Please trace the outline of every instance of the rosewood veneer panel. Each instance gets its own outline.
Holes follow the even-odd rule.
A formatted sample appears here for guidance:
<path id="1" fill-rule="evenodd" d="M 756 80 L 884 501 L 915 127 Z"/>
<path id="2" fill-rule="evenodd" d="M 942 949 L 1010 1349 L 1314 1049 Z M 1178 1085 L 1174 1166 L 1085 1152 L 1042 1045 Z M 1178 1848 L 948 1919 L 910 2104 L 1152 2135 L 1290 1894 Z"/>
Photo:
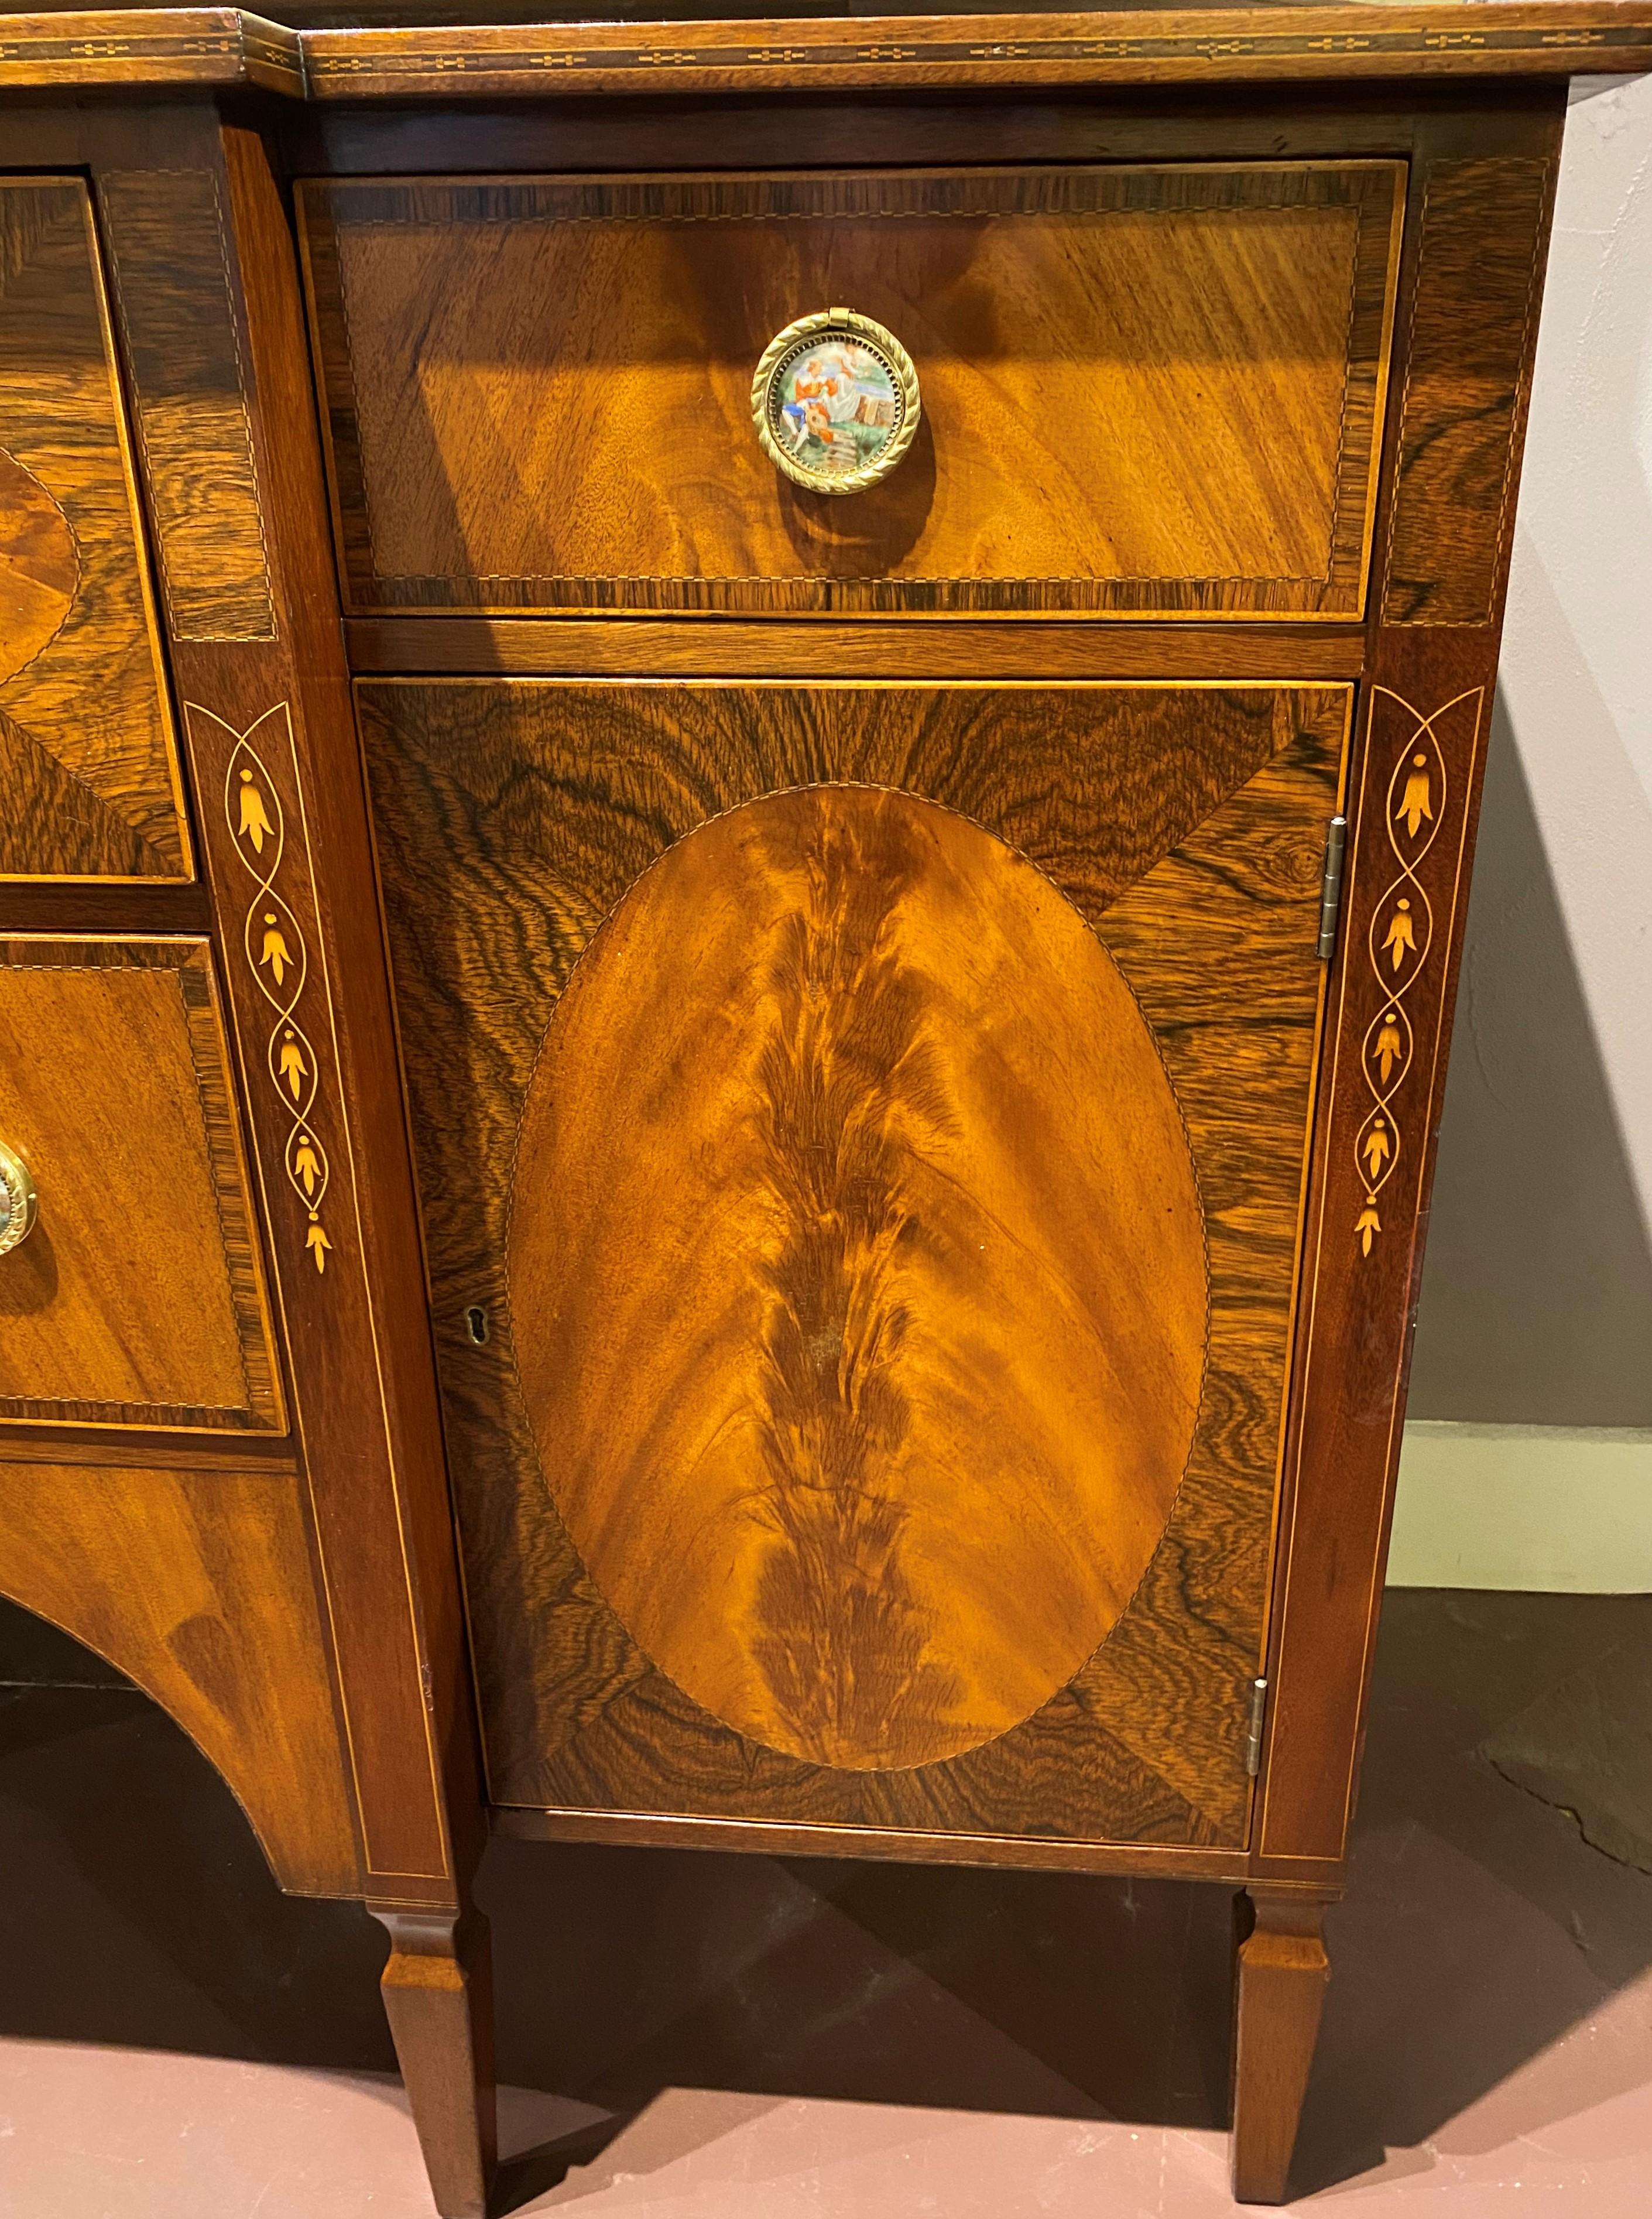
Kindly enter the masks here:
<path id="1" fill-rule="evenodd" d="M 240 345 L 236 329 L 218 178 L 205 167 L 190 171 L 109 172 L 100 180 L 100 201 L 110 239 L 115 289 L 133 376 L 149 494 L 156 513 L 161 573 L 173 636 L 195 642 L 274 639 L 276 628 Z"/>
<path id="2" fill-rule="evenodd" d="M 1400 446 L 1388 550 L 1383 617 L 1391 625 L 1481 625 L 1491 618 L 1513 526 L 1522 378 L 1534 343 L 1553 184 L 1550 164 L 1512 158 L 1432 164 L 1424 182 L 1412 343 L 1400 410 Z"/>

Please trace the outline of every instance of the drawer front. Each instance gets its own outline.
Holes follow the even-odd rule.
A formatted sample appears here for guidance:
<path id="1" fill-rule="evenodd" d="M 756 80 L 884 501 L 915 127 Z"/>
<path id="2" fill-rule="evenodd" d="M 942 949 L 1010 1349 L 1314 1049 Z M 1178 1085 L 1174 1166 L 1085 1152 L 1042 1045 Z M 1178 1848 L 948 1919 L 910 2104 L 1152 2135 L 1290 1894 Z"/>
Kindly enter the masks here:
<path id="1" fill-rule="evenodd" d="M 299 193 L 343 566 L 355 610 L 640 610 L 1355 616 L 1362 610 L 1406 170 L 1392 161 L 725 179 L 312 181 Z M 873 319 L 904 345 L 917 374 L 922 415 L 909 451 L 883 482 L 842 498 L 797 486 L 767 458 L 752 426 L 752 376 L 773 337 L 799 317 L 837 306 Z"/>
<path id="2" fill-rule="evenodd" d="M 279 1430 L 283 1423 L 265 1293 L 229 1085 L 224 1039 L 206 943 L 192 940 L 48 940 L 28 937 L 0 941 L 0 1141 L 26 1166 L 38 1198 L 34 1229 L 0 1259 L 0 1419 L 196 1429 Z"/>
<path id="3" fill-rule="evenodd" d="M 0 878 L 189 879 L 192 864 L 127 432 L 87 188 L 74 178 L 0 179 L 0 768 L 6 802 L 0 812 Z"/>
<path id="4" fill-rule="evenodd" d="M 492 1795 L 502 1804 L 1088 1840 L 1236 1844 L 1246 1826 L 1245 1717 L 1260 1646 L 1321 967 L 1315 955 L 1321 855 L 1346 740 L 1347 688 L 699 686 L 450 680 L 359 686 L 413 1115 Z"/>

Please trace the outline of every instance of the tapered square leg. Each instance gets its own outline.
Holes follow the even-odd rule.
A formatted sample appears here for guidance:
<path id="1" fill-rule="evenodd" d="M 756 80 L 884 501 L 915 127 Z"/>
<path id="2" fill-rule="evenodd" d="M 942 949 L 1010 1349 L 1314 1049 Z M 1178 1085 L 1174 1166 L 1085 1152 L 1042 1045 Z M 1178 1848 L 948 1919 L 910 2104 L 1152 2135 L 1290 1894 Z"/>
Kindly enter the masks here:
<path id="1" fill-rule="evenodd" d="M 369 1906 L 391 1935 L 392 1949 L 381 1980 L 382 1992 L 437 2209 L 443 2219 L 484 2219 L 496 2155 L 491 1944 L 487 1921 L 475 1911 L 456 1915 Z"/>
<path id="2" fill-rule="evenodd" d="M 1286 2200 L 1289 2167 L 1329 1975 L 1329 1961 L 1322 1938 L 1324 1903 L 1252 1893 L 1238 1899 L 1240 1936 L 1237 1964 L 1232 2149 L 1233 2195 L 1240 2203 L 1279 2203 Z"/>

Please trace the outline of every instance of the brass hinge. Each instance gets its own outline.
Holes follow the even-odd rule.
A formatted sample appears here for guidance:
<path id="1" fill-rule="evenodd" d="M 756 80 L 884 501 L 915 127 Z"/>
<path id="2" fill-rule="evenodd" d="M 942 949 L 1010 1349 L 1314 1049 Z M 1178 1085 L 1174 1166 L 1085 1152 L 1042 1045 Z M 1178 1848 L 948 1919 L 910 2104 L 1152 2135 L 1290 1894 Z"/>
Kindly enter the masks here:
<path id="1" fill-rule="evenodd" d="M 1327 830 L 1323 863 L 1320 912 L 1317 951 L 1320 959 L 1329 960 L 1334 954 L 1337 940 L 1344 855 L 1346 842 L 1347 820 L 1340 812 L 1332 817 Z"/>
<path id="2" fill-rule="evenodd" d="M 1250 1714 L 1245 1748 L 1245 1773 L 1251 1778 L 1257 1777 L 1260 1770 L 1269 1682 L 1265 1678 L 1257 1678 L 1251 1682 Z"/>

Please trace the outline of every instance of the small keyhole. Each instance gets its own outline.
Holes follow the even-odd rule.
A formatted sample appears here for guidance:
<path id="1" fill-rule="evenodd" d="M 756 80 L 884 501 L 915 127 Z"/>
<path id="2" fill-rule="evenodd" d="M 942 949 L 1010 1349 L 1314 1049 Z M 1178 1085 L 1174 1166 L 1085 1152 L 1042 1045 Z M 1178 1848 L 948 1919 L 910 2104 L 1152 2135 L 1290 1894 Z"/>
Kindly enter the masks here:
<path id="1" fill-rule="evenodd" d="M 465 1315 L 469 1333 L 473 1344 L 480 1346 L 486 1344 L 489 1336 L 487 1312 L 481 1307 L 470 1307 Z"/>

